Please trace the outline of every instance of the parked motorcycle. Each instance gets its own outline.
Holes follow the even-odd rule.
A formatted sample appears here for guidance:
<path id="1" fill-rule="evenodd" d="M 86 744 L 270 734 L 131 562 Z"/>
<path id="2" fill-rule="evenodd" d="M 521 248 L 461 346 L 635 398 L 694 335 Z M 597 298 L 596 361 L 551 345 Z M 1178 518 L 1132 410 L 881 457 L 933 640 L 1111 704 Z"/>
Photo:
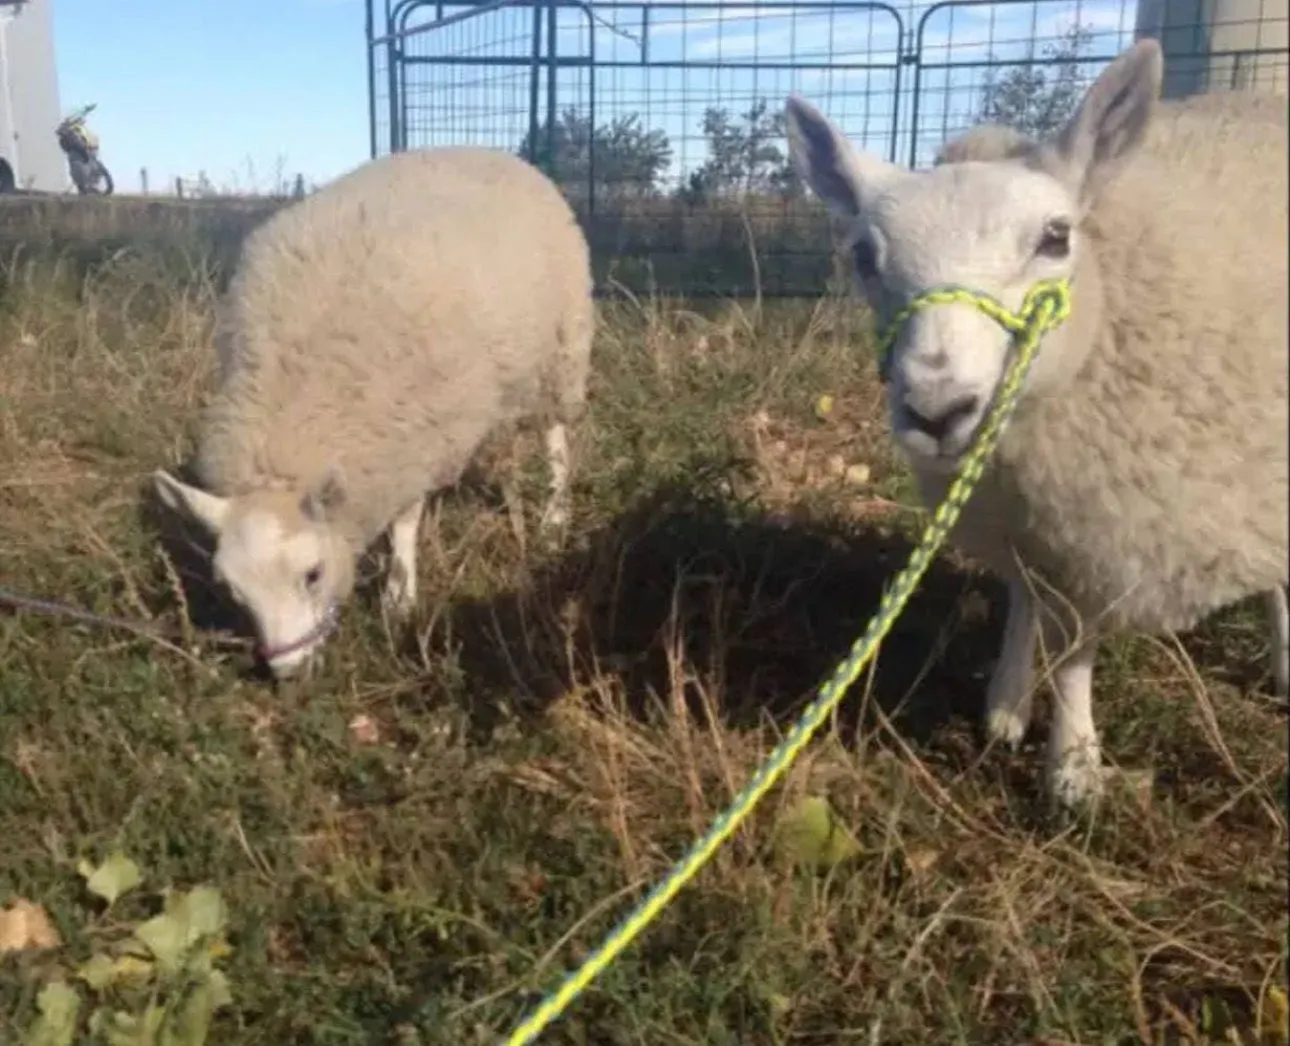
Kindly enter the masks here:
<path id="1" fill-rule="evenodd" d="M 86 124 L 85 119 L 96 107 L 96 103 L 91 103 L 64 119 L 58 126 L 56 132 L 58 142 L 68 161 L 69 172 L 78 192 L 83 195 L 93 194 L 110 195 L 115 188 L 111 174 L 99 158 L 99 139 Z"/>

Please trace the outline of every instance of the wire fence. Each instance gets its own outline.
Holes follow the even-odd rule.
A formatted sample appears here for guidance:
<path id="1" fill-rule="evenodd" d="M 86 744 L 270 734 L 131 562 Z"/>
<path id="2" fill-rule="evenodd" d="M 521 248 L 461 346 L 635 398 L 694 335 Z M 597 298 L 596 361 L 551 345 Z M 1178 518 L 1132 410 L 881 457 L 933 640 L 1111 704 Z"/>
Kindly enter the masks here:
<path id="1" fill-rule="evenodd" d="M 943 140 L 983 120 L 1008 123 L 1032 134 L 1046 134 L 1063 123 L 1098 72 L 1139 35 L 1156 35 L 1166 51 L 1165 96 L 1229 89 L 1287 92 L 1288 65 L 1286 0 L 1230 0 L 1223 15 L 1213 0 L 950 0 L 931 4 L 804 0 L 776 0 L 755 4 L 669 0 L 457 0 L 368 0 L 371 154 L 446 144 L 479 144 L 515 151 L 539 165 L 559 183 L 581 217 L 591 242 L 599 286 L 613 279 L 637 291 L 734 294 L 816 294 L 837 280 L 828 216 L 800 184 L 788 160 L 782 114 L 785 95 L 798 91 L 822 109 L 858 147 L 915 167 L 926 166 Z"/>

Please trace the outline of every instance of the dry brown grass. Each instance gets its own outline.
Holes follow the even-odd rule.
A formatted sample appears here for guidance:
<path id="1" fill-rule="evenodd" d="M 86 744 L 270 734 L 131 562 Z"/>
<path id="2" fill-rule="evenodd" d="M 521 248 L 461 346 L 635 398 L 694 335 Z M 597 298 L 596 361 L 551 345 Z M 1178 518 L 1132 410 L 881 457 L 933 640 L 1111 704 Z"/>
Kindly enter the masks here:
<path id="1" fill-rule="evenodd" d="M 326 672 L 307 687 L 274 690 L 249 674 L 245 656 L 192 637 L 198 656 L 142 638 L 33 615 L 0 614 L 0 904 L 10 891 L 46 905 L 67 944 L 60 953 L 0 964 L 0 1041 L 17 1041 L 41 978 L 85 955 L 97 931 L 74 871 L 76 859 L 122 845 L 161 883 L 217 882 L 233 907 L 235 1009 L 219 1021 L 215 1043 L 494 1043 L 534 998 L 592 946 L 728 802 L 864 623 L 920 520 L 889 446 L 860 319 L 839 302 L 681 304 L 604 302 L 572 542 L 558 555 L 530 540 L 543 474 L 532 433 L 494 442 L 476 478 L 438 501 L 423 542 L 423 609 L 413 634 L 389 633 L 364 590 L 329 649 Z M 1129 639 L 1106 649 L 1098 670 L 1098 712 L 1110 758 L 1156 775 L 1150 794 L 1117 794 L 1093 825 L 1058 827 L 1041 816 L 1038 736 L 1017 757 L 981 748 L 974 724 L 1001 625 L 997 586 L 955 556 L 940 559 L 836 725 L 667 913 L 541 1041 L 572 1044 L 1222 1043 L 1228 1017 L 1250 1042 L 1260 998 L 1286 978 L 1285 708 L 1263 695 L 1262 617 L 1237 607 L 1179 643 Z M 29 260 L 4 273 L 0 315 L 0 585 L 135 619 L 220 623 L 200 566 L 141 509 L 145 474 L 183 459 L 210 376 L 211 274 L 145 249 L 90 268 Z M 824 795 L 864 846 L 860 857 L 822 876 L 786 866 L 770 845 L 779 812 L 806 791 Z M 836 401 L 826 419 L 815 416 L 821 393 Z"/>

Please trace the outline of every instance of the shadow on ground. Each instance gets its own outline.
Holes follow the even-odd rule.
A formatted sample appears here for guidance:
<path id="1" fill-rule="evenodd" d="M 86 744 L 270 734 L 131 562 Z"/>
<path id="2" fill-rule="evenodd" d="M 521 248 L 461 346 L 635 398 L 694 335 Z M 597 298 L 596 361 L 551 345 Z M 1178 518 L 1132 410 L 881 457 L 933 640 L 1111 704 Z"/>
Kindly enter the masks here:
<path id="1" fill-rule="evenodd" d="M 634 711 L 643 715 L 649 702 L 674 693 L 680 667 L 701 679 L 686 686 L 694 711 L 704 683 L 718 696 L 727 726 L 745 726 L 769 716 L 783 724 L 794 718 L 863 631 L 884 590 L 911 552 L 911 541 L 884 528 L 808 525 L 737 513 L 720 501 L 697 500 L 680 491 L 663 491 L 606 527 L 579 539 L 577 547 L 534 570 L 523 587 L 486 600 L 454 602 L 440 617 L 430 638 L 434 650 L 452 645 L 483 729 L 497 705 L 534 714 L 559 695 L 601 673 L 617 676 Z M 935 561 L 881 648 L 872 695 L 911 741 L 924 742 L 948 719 L 979 716 L 986 674 L 995 655 L 1002 625 L 1001 587 L 989 577 L 959 569 L 943 556 Z M 857 701 L 849 700 L 841 721 L 854 727 Z"/>

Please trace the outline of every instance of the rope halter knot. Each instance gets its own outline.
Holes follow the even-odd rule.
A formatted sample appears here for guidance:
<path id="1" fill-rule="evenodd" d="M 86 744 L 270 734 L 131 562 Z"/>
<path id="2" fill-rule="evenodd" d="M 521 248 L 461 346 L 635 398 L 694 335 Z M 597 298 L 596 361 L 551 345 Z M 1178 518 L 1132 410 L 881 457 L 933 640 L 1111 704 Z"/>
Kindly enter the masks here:
<path id="1" fill-rule="evenodd" d="M 992 319 L 1012 335 L 1015 345 L 1020 349 L 1026 342 L 1036 346 L 1045 334 L 1065 321 L 1071 310 L 1070 285 L 1069 278 L 1038 281 L 1028 291 L 1019 310 L 1013 312 L 991 295 L 954 284 L 932 287 L 914 296 L 887 323 L 877 341 L 876 348 L 881 379 L 886 382 L 889 376 L 891 352 L 904 326 L 915 313 L 930 306 L 948 304 L 970 304 Z"/>

